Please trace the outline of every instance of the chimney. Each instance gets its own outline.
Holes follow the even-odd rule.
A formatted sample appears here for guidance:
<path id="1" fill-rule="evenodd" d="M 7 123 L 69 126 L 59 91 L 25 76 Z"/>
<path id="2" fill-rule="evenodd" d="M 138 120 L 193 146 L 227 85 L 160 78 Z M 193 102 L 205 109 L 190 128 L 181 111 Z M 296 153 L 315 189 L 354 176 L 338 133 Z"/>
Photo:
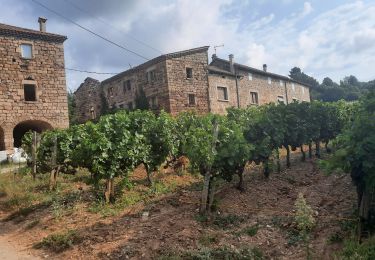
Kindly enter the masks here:
<path id="1" fill-rule="evenodd" d="M 267 72 L 267 64 L 263 64 L 263 71 L 266 72 Z"/>
<path id="2" fill-rule="evenodd" d="M 39 17 L 38 21 L 41 33 L 42 32 L 46 32 L 46 23 L 47 19 L 42 17 Z"/>
<path id="3" fill-rule="evenodd" d="M 216 59 L 217 59 L 217 55 L 215 54 L 213 54 L 212 57 L 212 61 Z"/>
<path id="4" fill-rule="evenodd" d="M 231 54 L 229 56 L 230 70 L 233 74 L 234 72 L 234 56 L 235 55 Z"/>

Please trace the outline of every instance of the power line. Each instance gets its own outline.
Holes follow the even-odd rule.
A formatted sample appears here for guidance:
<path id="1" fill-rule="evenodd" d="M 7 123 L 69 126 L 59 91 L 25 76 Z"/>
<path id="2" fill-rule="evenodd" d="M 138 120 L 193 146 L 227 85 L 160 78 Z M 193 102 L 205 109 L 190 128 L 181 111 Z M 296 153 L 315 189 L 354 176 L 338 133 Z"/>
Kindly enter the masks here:
<path id="1" fill-rule="evenodd" d="M 53 10 L 36 0 L 30 0 L 32 1 L 38 5 L 53 13 L 62 18 L 70 22 L 84 30 L 106 41 L 120 48 L 137 56 L 146 60 L 150 60 L 149 59 L 142 55 L 123 46 L 101 35 L 81 25 L 67 17 Z"/>
<path id="2" fill-rule="evenodd" d="M 126 32 L 122 30 L 118 29 L 118 28 L 102 19 L 101 18 L 94 15 L 91 12 L 87 11 L 81 7 L 74 3 L 69 0 L 62 0 L 65 2 L 69 4 L 78 10 L 94 18 L 104 24 L 119 32 L 123 34 L 127 34 L 127 38 L 128 37 L 137 42 L 140 43 L 149 48 L 160 54 L 164 54 L 163 53 L 161 50 L 157 49 L 146 43 L 142 41 L 137 39 Z"/>
<path id="3" fill-rule="evenodd" d="M 88 71 L 84 70 L 77 69 L 64 67 L 64 69 L 77 72 L 92 74 L 105 75 L 116 75 L 120 73 L 103 72 Z"/>

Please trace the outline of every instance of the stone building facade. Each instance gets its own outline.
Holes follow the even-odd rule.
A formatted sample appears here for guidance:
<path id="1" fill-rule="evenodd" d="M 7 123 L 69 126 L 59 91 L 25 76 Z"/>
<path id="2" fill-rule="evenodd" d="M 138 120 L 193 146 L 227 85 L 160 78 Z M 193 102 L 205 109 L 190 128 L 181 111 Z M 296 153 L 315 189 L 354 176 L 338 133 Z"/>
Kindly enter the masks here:
<path id="1" fill-rule="evenodd" d="M 267 72 L 266 66 L 261 70 L 235 63 L 231 54 L 229 60 L 220 59 L 213 55 L 212 63 L 208 64 L 208 46 L 202 47 L 164 55 L 158 57 L 129 70 L 123 72 L 101 82 L 100 87 L 103 92 L 109 106 L 113 108 L 134 109 L 136 96 L 143 90 L 151 109 L 156 112 L 162 109 L 174 115 L 184 111 L 194 110 L 200 113 L 210 112 L 214 113 L 225 114 L 228 107 L 239 107 L 244 108 L 250 105 L 260 105 L 278 101 L 289 103 L 294 100 L 301 101 L 310 101 L 309 86 L 298 82 L 285 76 Z M 82 104 L 95 103 L 95 98 L 89 96 L 82 86 L 76 91 L 77 107 L 77 112 L 84 116 L 84 121 L 92 119 L 89 107 Z M 77 99 L 89 99 L 80 101 Z"/>
<path id="2" fill-rule="evenodd" d="M 229 60 L 220 59 L 213 55 L 212 61 L 208 68 L 209 73 L 210 99 L 210 111 L 214 113 L 224 114 L 229 107 L 245 108 L 254 105 L 261 105 L 273 102 L 283 102 L 287 104 L 296 101 L 302 102 L 303 101 L 310 102 L 310 97 L 309 86 L 294 80 L 288 77 L 268 72 L 267 65 L 263 64 L 263 70 L 260 70 L 240 64 L 234 62 L 233 54 L 229 56 Z"/>
<path id="3" fill-rule="evenodd" d="M 88 77 L 78 88 L 75 93 L 75 104 L 77 108 L 76 110 L 75 119 L 78 123 L 83 123 L 89 120 L 94 120 L 98 118 L 101 113 L 102 103 L 101 86 L 99 81 L 95 79 Z"/>
<path id="4" fill-rule="evenodd" d="M 148 101 L 150 109 L 156 112 L 162 110 L 175 115 L 183 111 L 194 110 L 200 113 L 205 113 L 209 112 L 208 102 L 208 81 L 207 76 L 208 58 L 207 54 L 208 46 L 167 54 L 162 55 L 138 66 L 116 75 L 101 82 L 100 87 L 110 108 L 121 108 L 130 110 L 136 108 L 136 97 L 143 91 Z M 92 119 L 90 109 L 84 104 L 98 104 L 94 99 L 87 94 L 88 84 L 86 84 L 87 78 L 84 83 L 79 87 L 75 93 L 77 117 L 81 118 L 80 122 Z"/>
<path id="5" fill-rule="evenodd" d="M 40 31 L 26 29 L 8 25 L 0 24 L 0 137 L 0 151 L 5 150 L 11 152 L 12 148 L 20 146 L 21 139 L 24 133 L 30 130 L 34 130 L 40 132 L 47 129 L 58 128 L 65 128 L 69 126 L 67 97 L 64 62 L 64 49 L 63 44 L 67 37 L 45 32 L 46 19 L 39 17 Z"/>

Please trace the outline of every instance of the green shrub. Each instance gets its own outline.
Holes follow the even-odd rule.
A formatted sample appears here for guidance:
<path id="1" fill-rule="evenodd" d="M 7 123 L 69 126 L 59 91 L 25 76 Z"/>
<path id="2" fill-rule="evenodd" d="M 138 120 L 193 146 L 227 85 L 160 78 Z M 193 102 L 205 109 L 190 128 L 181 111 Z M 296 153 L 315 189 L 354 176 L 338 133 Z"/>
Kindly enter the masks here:
<path id="1" fill-rule="evenodd" d="M 52 251 L 58 253 L 63 251 L 71 247 L 75 244 L 81 243 L 82 239 L 77 233 L 75 230 L 69 230 L 67 231 L 62 233 L 58 233 L 49 235 L 42 240 L 42 241 L 37 243 L 32 246 L 37 249 L 44 248 Z"/>

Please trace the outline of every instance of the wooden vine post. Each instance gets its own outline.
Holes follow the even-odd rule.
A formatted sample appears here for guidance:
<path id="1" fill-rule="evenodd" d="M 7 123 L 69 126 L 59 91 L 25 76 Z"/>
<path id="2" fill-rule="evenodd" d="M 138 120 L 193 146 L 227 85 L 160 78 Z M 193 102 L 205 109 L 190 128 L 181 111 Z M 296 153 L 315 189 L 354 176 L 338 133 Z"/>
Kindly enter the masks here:
<path id="1" fill-rule="evenodd" d="M 205 172 L 204 179 L 204 183 L 202 193 L 200 211 L 201 214 L 206 214 L 209 206 L 209 199 L 213 194 L 213 185 L 210 185 L 211 177 L 211 170 L 212 166 L 210 163 L 207 168 Z M 215 120 L 213 128 L 213 137 L 211 146 L 212 152 L 212 154 L 215 154 L 216 150 L 216 143 L 218 138 L 219 126 L 218 122 Z M 210 194 L 209 193 L 211 187 L 211 196 L 209 196 Z"/>
<path id="2" fill-rule="evenodd" d="M 51 156 L 51 166 L 52 170 L 50 176 L 50 190 L 55 190 L 56 188 L 57 180 L 57 176 L 59 171 L 59 167 L 57 165 L 57 136 L 55 136 L 54 139 L 54 143 L 53 150 Z"/>
<path id="3" fill-rule="evenodd" d="M 36 161 L 37 153 L 37 132 L 34 131 L 33 133 L 32 142 L 32 177 L 34 181 L 36 179 L 37 165 Z"/>

